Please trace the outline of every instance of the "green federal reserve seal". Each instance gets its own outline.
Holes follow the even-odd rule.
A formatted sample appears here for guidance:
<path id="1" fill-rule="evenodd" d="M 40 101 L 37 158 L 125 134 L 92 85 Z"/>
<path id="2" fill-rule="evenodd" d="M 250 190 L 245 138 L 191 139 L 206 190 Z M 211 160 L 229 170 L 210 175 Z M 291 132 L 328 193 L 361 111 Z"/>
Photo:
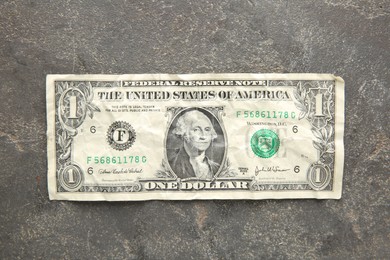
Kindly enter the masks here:
<path id="1" fill-rule="evenodd" d="M 269 158 L 273 156 L 278 150 L 279 149 L 280 141 L 278 135 L 274 132 L 268 129 L 261 129 L 254 133 L 252 137 L 250 142 L 252 150 L 256 156 L 263 158 Z"/>

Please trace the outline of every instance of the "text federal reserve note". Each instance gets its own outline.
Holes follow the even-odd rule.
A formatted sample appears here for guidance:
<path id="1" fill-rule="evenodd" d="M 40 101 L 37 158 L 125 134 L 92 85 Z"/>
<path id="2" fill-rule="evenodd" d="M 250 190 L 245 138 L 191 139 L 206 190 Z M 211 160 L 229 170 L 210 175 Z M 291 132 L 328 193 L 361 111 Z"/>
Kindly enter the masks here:
<path id="1" fill-rule="evenodd" d="M 326 74 L 204 74 L 182 75 L 151 74 L 147 75 L 47 75 L 48 162 L 48 183 L 50 199 L 62 200 L 173 200 L 212 199 L 273 199 L 296 198 L 337 199 L 341 197 L 344 153 L 343 141 L 344 123 L 344 83 L 341 78 Z"/>

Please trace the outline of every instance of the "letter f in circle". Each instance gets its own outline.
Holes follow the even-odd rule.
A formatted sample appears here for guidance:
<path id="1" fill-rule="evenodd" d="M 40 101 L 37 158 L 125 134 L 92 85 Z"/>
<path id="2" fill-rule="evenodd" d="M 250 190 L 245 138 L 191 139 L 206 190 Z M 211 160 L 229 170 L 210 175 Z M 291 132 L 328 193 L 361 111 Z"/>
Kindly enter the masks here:
<path id="1" fill-rule="evenodd" d="M 121 142 L 122 140 L 123 135 L 126 133 L 126 130 L 117 130 L 118 134 L 118 136 L 117 141 Z"/>

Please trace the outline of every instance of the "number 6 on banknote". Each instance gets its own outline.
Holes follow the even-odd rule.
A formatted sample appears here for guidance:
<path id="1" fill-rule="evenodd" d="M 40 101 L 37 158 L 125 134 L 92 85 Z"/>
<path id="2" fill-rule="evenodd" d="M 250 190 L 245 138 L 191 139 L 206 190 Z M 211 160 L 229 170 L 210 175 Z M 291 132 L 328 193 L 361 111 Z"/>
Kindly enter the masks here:
<path id="1" fill-rule="evenodd" d="M 47 88 L 48 185 L 50 200 L 174 200 L 213 199 L 269 199 L 300 198 L 337 199 L 341 198 L 344 155 L 343 137 L 344 129 L 344 81 L 339 77 L 327 74 L 194 74 L 184 75 L 162 74 L 127 75 L 47 75 Z"/>

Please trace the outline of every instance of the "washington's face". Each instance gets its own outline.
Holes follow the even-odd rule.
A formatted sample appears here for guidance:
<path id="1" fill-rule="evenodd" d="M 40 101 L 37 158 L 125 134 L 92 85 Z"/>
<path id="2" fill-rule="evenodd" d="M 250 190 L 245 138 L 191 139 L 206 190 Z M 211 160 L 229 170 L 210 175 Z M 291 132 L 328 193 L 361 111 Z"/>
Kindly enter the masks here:
<path id="1" fill-rule="evenodd" d="M 196 149 L 200 151 L 205 151 L 210 145 L 212 138 L 212 126 L 210 121 L 205 117 L 198 117 L 198 119 L 197 120 L 193 120 L 190 126 L 185 139 L 186 141 L 190 146 L 191 147 Z"/>

